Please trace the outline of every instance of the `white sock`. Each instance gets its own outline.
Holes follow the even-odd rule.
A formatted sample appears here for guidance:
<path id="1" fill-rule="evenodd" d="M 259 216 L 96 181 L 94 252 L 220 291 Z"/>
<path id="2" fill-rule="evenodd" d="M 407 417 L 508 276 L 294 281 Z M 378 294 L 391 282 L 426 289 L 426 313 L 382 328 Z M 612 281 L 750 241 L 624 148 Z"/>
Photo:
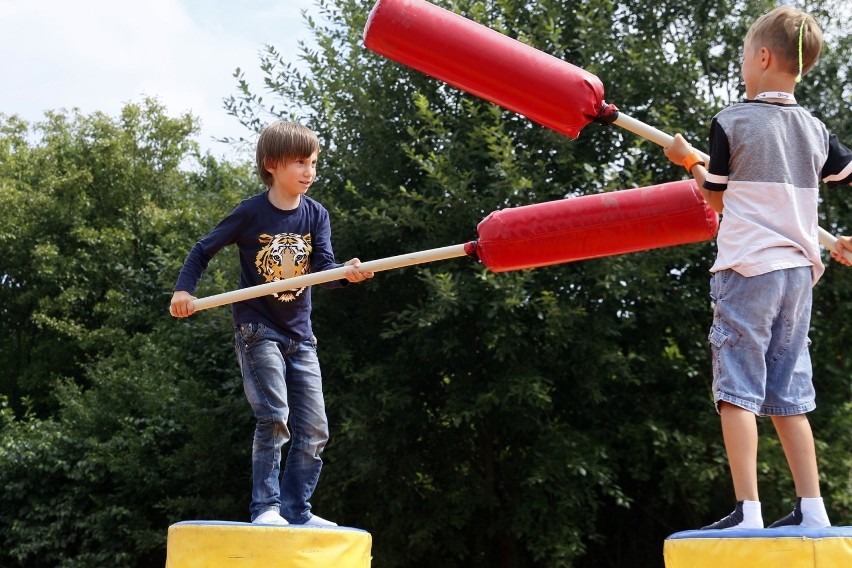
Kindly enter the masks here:
<path id="1" fill-rule="evenodd" d="M 760 501 L 754 501 L 744 500 L 742 508 L 743 514 L 743 520 L 741 524 L 737 525 L 737 528 L 764 528 L 764 523 L 762 518 L 761 503 Z"/>
<path id="2" fill-rule="evenodd" d="M 828 518 L 823 499 L 819 497 L 816 498 L 801 498 L 800 504 L 802 515 L 802 519 L 801 526 L 808 527 L 825 527 L 832 526 Z"/>

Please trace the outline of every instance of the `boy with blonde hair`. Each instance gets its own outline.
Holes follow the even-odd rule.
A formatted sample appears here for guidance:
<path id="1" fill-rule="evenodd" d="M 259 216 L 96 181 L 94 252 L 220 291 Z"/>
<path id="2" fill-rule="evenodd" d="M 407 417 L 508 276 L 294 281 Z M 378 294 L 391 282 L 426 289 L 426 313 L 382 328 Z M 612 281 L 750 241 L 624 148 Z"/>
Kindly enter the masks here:
<path id="1" fill-rule="evenodd" d="M 256 420 L 252 457 L 252 500 L 249 509 L 252 523 L 333 526 L 337 524 L 313 514 L 309 500 L 316 487 L 322 467 L 321 454 L 329 438 L 316 340 L 311 325 L 311 287 L 304 287 L 233 304 L 235 344 L 245 393 Z M 192 293 L 213 256 L 226 245 L 237 244 L 240 257 L 240 289 L 303 274 L 337 268 L 331 244 L 330 216 L 325 208 L 306 194 L 315 179 L 320 144 L 315 133 L 298 123 L 278 121 L 266 126 L 258 139 L 256 155 L 258 173 L 267 190 L 239 203 L 212 231 L 191 248 L 175 286 L 169 312 L 176 317 L 187 317 L 194 312 Z M 373 277 L 373 272 L 359 272 L 357 257 L 345 263 L 348 268 L 344 279 L 322 285 L 328 288 L 337 288 Z M 289 440 L 291 445 L 282 468 L 282 448 Z"/>
<path id="2" fill-rule="evenodd" d="M 769 527 L 789 526 L 824 527 L 830 524 L 820 490 L 814 439 L 806 414 L 816 407 L 808 340 L 813 287 L 824 271 L 817 238 L 818 183 L 845 184 L 852 182 L 852 153 L 794 100 L 794 87 L 816 62 L 822 48 L 822 32 L 812 16 L 784 6 L 760 17 L 749 29 L 743 44 L 742 71 L 747 100 L 722 110 L 711 122 L 709 169 L 680 134 L 665 152 L 670 161 L 682 165 L 694 176 L 708 203 L 723 216 L 717 240 L 718 255 L 712 268 L 711 297 L 714 303 L 713 323 L 709 335 L 712 353 L 714 405 L 721 416 L 722 430 L 737 502 L 733 513 L 703 529 L 764 528 L 757 479 L 757 415 L 770 416 L 782 444 L 793 477 L 797 498 L 792 512 Z"/>

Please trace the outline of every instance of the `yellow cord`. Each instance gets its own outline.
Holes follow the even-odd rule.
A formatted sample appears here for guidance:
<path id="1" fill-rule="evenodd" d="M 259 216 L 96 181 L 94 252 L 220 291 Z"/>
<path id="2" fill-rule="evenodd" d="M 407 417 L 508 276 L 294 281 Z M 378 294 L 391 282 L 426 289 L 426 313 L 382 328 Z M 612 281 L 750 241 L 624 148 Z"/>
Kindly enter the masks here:
<path id="1" fill-rule="evenodd" d="M 804 18 L 801 23 L 800 28 L 798 42 L 798 58 L 799 72 L 795 80 L 796 83 L 800 83 L 802 79 L 803 63 L 803 34 L 806 18 Z"/>

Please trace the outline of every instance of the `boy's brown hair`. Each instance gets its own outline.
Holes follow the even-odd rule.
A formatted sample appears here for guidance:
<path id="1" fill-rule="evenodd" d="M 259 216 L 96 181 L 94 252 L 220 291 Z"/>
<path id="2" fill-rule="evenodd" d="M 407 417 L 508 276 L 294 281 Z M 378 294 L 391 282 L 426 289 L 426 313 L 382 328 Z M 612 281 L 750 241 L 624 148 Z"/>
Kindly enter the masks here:
<path id="1" fill-rule="evenodd" d="M 745 41 L 755 50 L 765 47 L 785 62 L 785 70 L 794 75 L 804 75 L 812 69 L 820 54 L 823 42 L 822 30 L 812 16 L 790 7 L 779 7 L 757 19 L 746 34 Z M 799 67 L 799 43 L 800 31 L 802 36 L 801 51 L 801 71 Z"/>
<path id="2" fill-rule="evenodd" d="M 277 121 L 266 126 L 262 131 L 257 143 L 256 152 L 256 164 L 260 178 L 267 187 L 272 187 L 273 178 L 266 168 L 275 166 L 280 163 L 284 164 L 309 157 L 315 152 L 319 152 L 320 146 L 317 136 L 313 131 L 298 123 L 283 121 Z"/>

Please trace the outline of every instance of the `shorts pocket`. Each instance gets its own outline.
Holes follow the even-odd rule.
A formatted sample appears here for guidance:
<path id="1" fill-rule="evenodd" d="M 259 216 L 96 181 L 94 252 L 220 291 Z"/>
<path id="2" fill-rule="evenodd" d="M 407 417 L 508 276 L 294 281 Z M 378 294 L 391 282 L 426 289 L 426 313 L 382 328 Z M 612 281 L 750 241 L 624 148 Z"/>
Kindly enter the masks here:
<path id="1" fill-rule="evenodd" d="M 731 330 L 720 324 L 712 324 L 708 337 L 709 343 L 717 349 L 726 344 L 730 347 L 733 347 L 736 343 L 736 336 Z"/>

